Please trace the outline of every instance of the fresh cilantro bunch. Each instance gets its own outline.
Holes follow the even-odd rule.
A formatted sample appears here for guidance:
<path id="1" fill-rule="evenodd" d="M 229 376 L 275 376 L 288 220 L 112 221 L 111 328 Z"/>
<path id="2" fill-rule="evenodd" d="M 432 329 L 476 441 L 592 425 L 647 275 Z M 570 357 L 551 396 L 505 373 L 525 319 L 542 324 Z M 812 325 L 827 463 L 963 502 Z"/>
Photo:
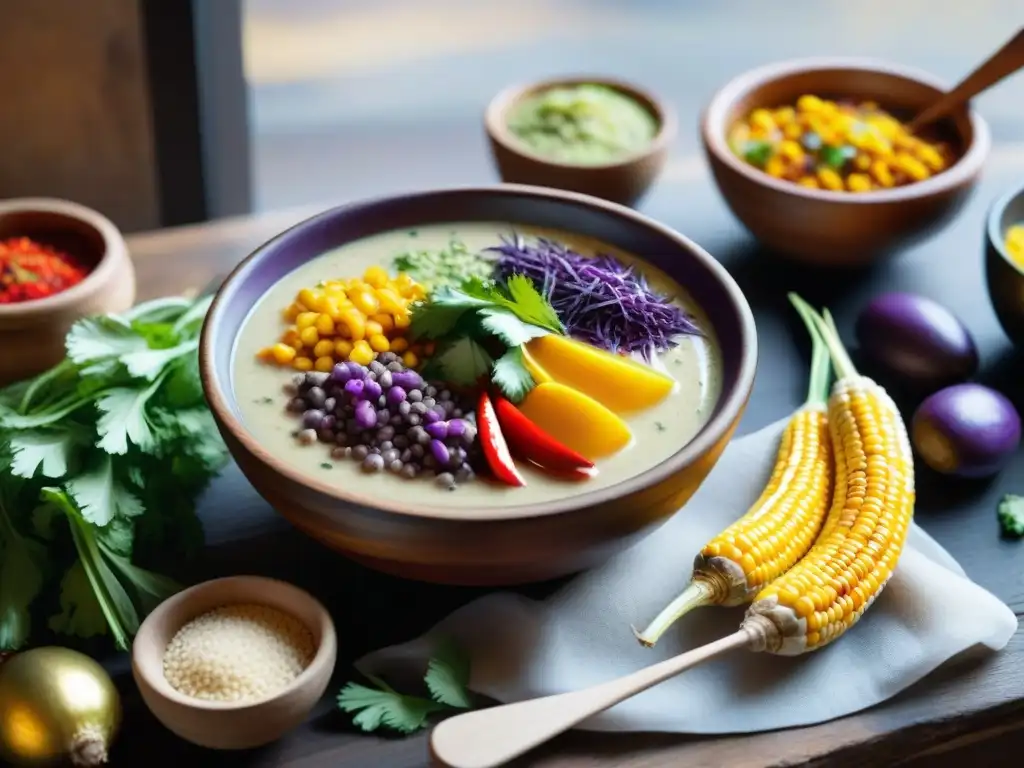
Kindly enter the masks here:
<path id="1" fill-rule="evenodd" d="M 0 390 L 0 651 L 20 649 L 42 628 L 34 623 L 49 603 L 58 606 L 46 623 L 52 632 L 86 638 L 109 632 L 119 648 L 126 649 L 141 620 L 156 604 L 179 588 L 174 582 L 142 567 L 160 559 L 184 555 L 202 541 L 202 529 L 195 515 L 194 499 L 226 462 L 226 452 L 203 397 L 197 359 L 198 335 L 211 300 L 171 297 L 142 304 L 123 314 L 92 317 L 76 322 L 66 338 L 66 361 L 35 378 Z"/>
<path id="2" fill-rule="evenodd" d="M 338 708 L 347 713 L 354 713 L 353 723 L 368 733 L 382 727 L 408 734 L 423 728 L 431 714 L 471 708 L 473 704 L 468 688 L 470 673 L 470 660 L 463 650 L 448 640 L 441 642 L 430 660 L 423 680 L 430 697 L 400 694 L 377 676 L 365 675 L 374 687 L 351 682 L 344 686 L 337 698 Z"/>
<path id="3" fill-rule="evenodd" d="M 441 287 L 431 292 L 427 301 L 413 305 L 410 332 L 413 337 L 437 341 L 437 350 L 424 369 L 424 376 L 463 386 L 471 386 L 488 377 L 512 402 L 519 402 L 536 384 L 524 363 L 522 346 L 532 339 L 551 333 L 565 333 L 558 315 L 529 278 L 514 273 L 502 284 L 475 279 L 467 280 L 459 288 Z"/>

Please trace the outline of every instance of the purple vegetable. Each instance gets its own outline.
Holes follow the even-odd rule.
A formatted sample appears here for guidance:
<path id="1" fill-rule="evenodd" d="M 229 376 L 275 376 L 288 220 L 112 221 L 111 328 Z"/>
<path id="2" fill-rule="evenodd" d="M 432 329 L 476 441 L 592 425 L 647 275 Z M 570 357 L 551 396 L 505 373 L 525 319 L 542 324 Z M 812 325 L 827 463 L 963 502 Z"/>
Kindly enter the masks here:
<path id="1" fill-rule="evenodd" d="M 422 377 L 415 371 L 406 370 L 404 371 L 392 372 L 392 384 L 401 387 L 407 391 L 415 389 L 421 389 L 424 384 Z"/>
<path id="2" fill-rule="evenodd" d="M 368 369 L 355 362 L 350 361 L 344 364 L 348 367 L 351 374 L 351 378 L 360 380 L 365 379 L 368 372 Z"/>
<path id="3" fill-rule="evenodd" d="M 430 443 L 430 448 L 431 454 L 439 466 L 443 466 L 447 465 L 450 459 L 449 449 L 444 443 L 437 439 L 433 439 Z"/>
<path id="4" fill-rule="evenodd" d="M 424 422 L 428 424 L 440 421 L 442 417 L 436 410 L 432 409 L 428 409 L 423 415 Z"/>
<path id="5" fill-rule="evenodd" d="M 359 402 L 354 412 L 354 419 L 361 428 L 365 429 L 369 429 L 377 424 L 377 413 L 368 401 L 363 400 Z"/>
<path id="6" fill-rule="evenodd" d="M 316 409 L 309 409 L 303 415 L 303 423 L 305 427 L 313 429 L 319 429 L 326 414 L 322 410 Z"/>
<path id="7" fill-rule="evenodd" d="M 450 420 L 447 424 L 447 436 L 452 437 L 460 437 L 466 432 L 466 422 L 458 418 Z"/>
<path id="8" fill-rule="evenodd" d="M 448 435 L 448 425 L 442 421 L 435 421 L 425 425 L 424 429 L 431 437 L 440 440 L 445 439 Z"/>
<path id="9" fill-rule="evenodd" d="M 861 311 L 856 323 L 855 332 L 861 352 L 868 360 L 913 388 L 931 390 L 966 380 L 977 371 L 979 359 L 975 342 L 962 322 L 945 307 L 926 297 L 910 293 L 894 292 L 877 296 Z"/>
<path id="10" fill-rule="evenodd" d="M 352 378 L 352 373 L 346 364 L 339 363 L 334 366 L 330 375 L 331 380 L 339 384 L 344 384 Z"/>
<path id="11" fill-rule="evenodd" d="M 979 384 L 965 383 L 948 387 L 929 396 L 918 408 L 911 423 L 911 433 L 915 449 L 927 465 L 938 472 L 963 477 L 986 477 L 1001 470 L 1019 446 L 1021 438 L 1021 422 L 1018 414 L 1008 399 L 999 392 Z"/>
<path id="12" fill-rule="evenodd" d="M 382 393 L 382 389 L 378 382 L 369 379 L 364 382 L 363 394 L 366 398 L 372 401 L 377 400 Z"/>
<path id="13" fill-rule="evenodd" d="M 364 381 L 355 379 L 347 381 L 343 389 L 355 399 L 359 399 L 363 397 L 365 385 Z"/>
<path id="14" fill-rule="evenodd" d="M 556 242 L 540 238 L 532 245 L 517 235 L 513 238 L 502 238 L 502 245 L 487 250 L 500 254 L 496 266 L 496 273 L 505 280 L 517 273 L 531 279 L 539 292 L 547 299 L 562 321 L 567 334 L 610 351 L 640 352 L 648 361 L 654 352 L 676 347 L 675 336 L 700 334 L 699 329 L 691 316 L 665 298 L 654 293 L 642 275 L 613 257 L 604 255 L 588 258 Z"/>
<path id="15" fill-rule="evenodd" d="M 397 405 L 406 400 L 406 391 L 400 386 L 394 385 L 388 391 L 386 397 L 388 403 L 392 405 Z"/>

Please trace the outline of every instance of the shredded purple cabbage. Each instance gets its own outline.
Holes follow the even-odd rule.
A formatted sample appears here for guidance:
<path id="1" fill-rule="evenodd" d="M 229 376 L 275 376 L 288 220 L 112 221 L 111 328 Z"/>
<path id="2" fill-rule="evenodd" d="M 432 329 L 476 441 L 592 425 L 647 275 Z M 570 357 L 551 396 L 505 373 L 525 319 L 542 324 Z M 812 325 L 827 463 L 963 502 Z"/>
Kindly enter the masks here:
<path id="1" fill-rule="evenodd" d="M 514 274 L 522 274 L 531 279 L 558 314 L 568 335 L 613 352 L 639 353 L 649 362 L 656 351 L 664 351 L 678 345 L 678 335 L 699 335 L 700 331 L 691 315 L 650 289 L 644 276 L 611 256 L 600 254 L 590 259 L 554 241 L 538 238 L 535 244 L 528 243 L 519 235 L 502 238 L 501 245 L 486 250 L 499 254 L 496 265 L 497 277 L 506 279 Z"/>

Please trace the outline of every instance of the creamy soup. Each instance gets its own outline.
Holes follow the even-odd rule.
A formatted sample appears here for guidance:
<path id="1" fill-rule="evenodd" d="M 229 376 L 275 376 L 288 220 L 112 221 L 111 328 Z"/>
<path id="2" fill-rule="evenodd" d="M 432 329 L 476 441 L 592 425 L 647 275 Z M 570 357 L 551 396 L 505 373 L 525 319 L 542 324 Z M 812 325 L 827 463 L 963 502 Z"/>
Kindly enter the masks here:
<path id="1" fill-rule="evenodd" d="M 710 416 L 721 390 L 721 362 L 718 344 L 706 315 L 687 292 L 662 272 L 617 249 L 592 239 L 563 232 L 502 223 L 452 223 L 384 233 L 342 246 L 309 261 L 276 283 L 252 309 L 235 344 L 233 383 L 246 429 L 266 448 L 295 469 L 328 482 L 409 504 L 453 507 L 497 507 L 553 501 L 610 486 L 646 471 L 674 454 L 693 438 Z M 300 445 L 295 436 L 300 418 L 284 409 L 289 397 L 284 391 L 297 372 L 258 360 L 259 351 L 278 340 L 287 325 L 281 314 L 301 289 L 327 280 L 358 276 L 372 264 L 392 269 L 393 258 L 410 249 L 442 249 L 455 237 L 474 250 L 496 246 L 500 237 L 514 231 L 526 237 L 545 237 L 562 243 L 583 255 L 610 254 L 625 263 L 638 263 L 652 288 L 688 311 L 704 334 L 680 336 L 678 346 L 656 357 L 651 364 L 673 377 L 677 382 L 668 396 L 649 409 L 624 416 L 634 438 L 621 452 L 595 462 L 598 471 L 593 478 L 576 482 L 560 480 L 521 461 L 518 466 L 527 484 L 522 487 L 501 485 L 480 474 L 473 480 L 448 491 L 423 477 L 406 479 L 387 472 L 365 473 L 357 461 L 331 458 L 330 446 L 320 443 Z"/>

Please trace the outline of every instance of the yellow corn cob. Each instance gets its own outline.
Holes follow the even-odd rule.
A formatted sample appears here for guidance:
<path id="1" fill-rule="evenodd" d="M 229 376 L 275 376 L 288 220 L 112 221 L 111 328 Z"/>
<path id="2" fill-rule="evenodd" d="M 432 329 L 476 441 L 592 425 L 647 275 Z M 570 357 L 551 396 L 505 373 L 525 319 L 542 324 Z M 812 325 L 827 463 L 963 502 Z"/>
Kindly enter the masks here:
<path id="1" fill-rule="evenodd" d="M 906 428 L 896 407 L 884 389 L 870 379 L 859 375 L 843 348 L 827 310 L 823 319 L 798 297 L 790 295 L 806 323 L 815 325 L 828 345 L 838 377 L 829 401 L 828 418 L 835 460 L 836 482 L 831 510 L 816 542 L 802 559 L 786 573 L 762 589 L 749 608 L 742 627 L 751 637 L 751 650 L 762 650 L 782 655 L 794 655 L 824 647 L 852 627 L 881 592 L 893 572 L 904 547 L 912 518 L 915 498 L 913 457 Z"/>
<path id="2" fill-rule="evenodd" d="M 706 605 L 733 606 L 748 603 L 769 583 L 787 570 L 802 557 L 812 544 L 828 513 L 833 477 L 831 450 L 825 407 L 831 370 L 828 351 L 815 328 L 808 327 L 814 341 L 807 401 L 790 419 L 783 433 L 770 479 L 758 499 L 742 517 L 707 543 L 695 559 L 690 584 L 641 632 L 633 631 L 644 646 L 653 646 L 664 632 L 691 609 Z"/>

